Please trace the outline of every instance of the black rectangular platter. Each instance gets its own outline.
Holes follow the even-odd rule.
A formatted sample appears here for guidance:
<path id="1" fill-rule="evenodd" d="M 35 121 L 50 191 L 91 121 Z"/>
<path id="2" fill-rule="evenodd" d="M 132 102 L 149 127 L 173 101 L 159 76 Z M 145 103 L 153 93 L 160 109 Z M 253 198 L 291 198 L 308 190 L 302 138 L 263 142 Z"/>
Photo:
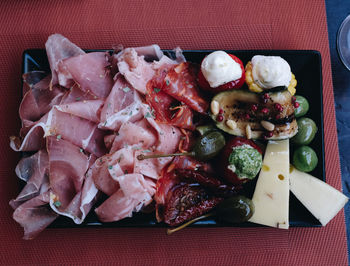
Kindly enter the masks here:
<path id="1" fill-rule="evenodd" d="M 321 56 L 318 51 L 308 50 L 230 50 L 226 52 L 234 54 L 243 61 L 244 65 L 255 55 L 266 55 L 281 56 L 290 64 L 292 71 L 295 75 L 298 83 L 296 88 L 297 94 L 306 97 L 310 104 L 310 109 L 306 116 L 314 120 L 318 127 L 318 131 L 314 139 L 310 145 L 315 151 L 318 157 L 319 162 L 315 170 L 309 173 L 325 181 L 323 126 L 322 76 L 322 69 Z M 166 225 L 162 223 L 157 223 L 154 213 L 137 213 L 131 218 L 127 218 L 117 222 L 109 223 L 101 223 L 97 218 L 92 209 L 82 225 L 76 225 L 68 218 L 61 216 L 49 227 L 60 228 L 83 227 L 165 227 Z M 306 208 L 290 192 L 290 207 L 289 211 L 290 221 L 290 226 L 295 227 L 317 227 L 321 226 L 318 220 L 312 216 Z M 50 74 L 50 70 L 45 50 L 41 49 L 30 49 L 23 52 L 23 73 L 36 70 L 44 71 Z M 220 222 L 213 219 L 206 219 L 198 222 L 191 227 L 205 227 L 209 226 L 214 227 L 230 226 L 247 227 L 259 227 L 259 225 L 249 223 L 245 223 L 234 225 Z M 182 52 L 188 61 L 199 63 L 212 50 L 193 50 Z M 247 193 L 251 195 L 254 190 L 255 182 L 251 182 L 246 188 Z M 174 58 L 174 53 L 169 50 L 164 50 L 165 54 Z M 103 51 L 101 50 L 87 50 L 87 52 L 92 51 Z"/>

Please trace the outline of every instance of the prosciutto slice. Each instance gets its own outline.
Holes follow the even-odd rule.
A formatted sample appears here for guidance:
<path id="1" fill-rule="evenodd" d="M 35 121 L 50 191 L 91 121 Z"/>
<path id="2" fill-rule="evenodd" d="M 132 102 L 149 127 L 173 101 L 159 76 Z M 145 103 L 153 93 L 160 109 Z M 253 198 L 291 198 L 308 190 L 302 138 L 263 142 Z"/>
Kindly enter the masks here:
<path id="1" fill-rule="evenodd" d="M 33 84 L 36 80 L 31 80 L 30 83 L 24 82 L 24 87 L 28 87 L 28 89 L 22 100 L 19 110 L 19 114 L 24 126 L 30 126 L 33 122 L 37 121 L 53 107 L 54 105 L 59 104 L 64 94 L 64 92 L 62 88 L 55 86 L 50 89 L 49 84 L 50 86 L 51 76 L 49 75 L 44 78 L 38 82 Z"/>
<path id="2" fill-rule="evenodd" d="M 69 74 L 76 83 L 80 86 L 82 91 L 86 92 L 90 92 L 99 98 L 106 98 L 110 92 L 113 85 L 113 80 L 110 72 L 108 68 L 110 67 L 109 58 L 109 54 L 104 52 L 92 52 L 94 53 L 82 54 L 67 58 L 63 60 L 59 63 L 59 71 Z"/>
<path id="3" fill-rule="evenodd" d="M 10 146 L 17 151 L 33 151 L 41 149 L 45 141 L 42 137 L 55 136 L 59 139 L 62 138 L 69 141 L 78 146 L 99 157 L 106 153 L 106 150 L 104 144 L 104 140 L 105 132 L 97 128 L 97 124 L 87 120 L 68 113 L 61 112 L 59 107 L 54 107 L 34 126 L 30 130 L 22 141 L 17 137 L 11 137 L 11 141 Z"/>
<path id="4" fill-rule="evenodd" d="M 57 218 L 58 214 L 53 211 L 48 204 L 50 200 L 50 193 L 51 192 L 47 191 L 27 201 L 21 205 L 14 211 L 13 216 L 14 220 L 20 224 L 24 229 L 24 235 L 23 239 L 29 240 L 34 238 Z"/>
<path id="5" fill-rule="evenodd" d="M 50 177 L 50 205 L 53 210 L 59 214 L 72 218 L 75 223 L 80 224 L 84 219 L 88 211 L 91 207 L 98 192 L 92 180 L 91 172 L 86 176 L 87 171 L 90 164 L 88 156 L 87 156 L 76 146 L 67 141 L 53 137 L 47 137 L 47 148 L 49 156 Z"/>
<path id="6" fill-rule="evenodd" d="M 71 76 L 67 73 L 59 71 L 59 65 L 63 59 L 85 54 L 85 52 L 80 48 L 63 36 L 59 34 L 50 35 L 45 45 L 48 59 L 52 75 L 52 80 L 51 82 L 52 86 L 58 84 L 67 88 L 73 85 L 73 81 Z"/>
<path id="7" fill-rule="evenodd" d="M 15 209 L 21 204 L 26 201 L 39 195 L 42 191 L 47 191 L 48 185 L 48 156 L 46 150 L 41 150 L 31 156 L 23 158 L 17 165 L 16 169 L 16 173 L 18 177 L 26 182 L 25 186 L 17 197 L 16 199 L 10 201 L 10 204 L 13 209 Z"/>
<path id="8" fill-rule="evenodd" d="M 116 55 L 117 59 L 117 63 L 119 71 L 134 88 L 142 94 L 146 94 L 146 88 L 147 82 L 153 78 L 157 70 L 158 69 L 165 65 L 177 64 L 177 62 L 172 60 L 165 56 L 161 54 L 162 56 L 159 61 L 155 61 L 151 63 L 147 62 L 144 55 L 139 55 L 135 48 L 127 48 L 123 50 L 123 51 Z"/>
<path id="9" fill-rule="evenodd" d="M 115 83 L 109 95 L 106 100 L 104 105 L 101 111 L 99 128 L 113 130 L 118 131 L 120 127 L 123 123 L 129 122 L 133 122 L 141 119 L 142 115 L 140 111 L 141 99 L 139 95 L 125 79 L 124 77 L 119 74 L 117 74 L 115 78 Z"/>
<path id="10" fill-rule="evenodd" d="M 155 191 L 155 187 L 153 182 L 146 181 L 141 174 L 127 174 L 118 177 L 117 180 L 120 185 L 120 189 L 116 192 L 99 206 L 95 211 L 101 221 L 106 222 L 110 222 L 117 221 L 123 219 L 127 217 L 132 217 L 133 212 L 138 212 L 143 206 L 148 204 L 152 201 L 152 197 Z"/>

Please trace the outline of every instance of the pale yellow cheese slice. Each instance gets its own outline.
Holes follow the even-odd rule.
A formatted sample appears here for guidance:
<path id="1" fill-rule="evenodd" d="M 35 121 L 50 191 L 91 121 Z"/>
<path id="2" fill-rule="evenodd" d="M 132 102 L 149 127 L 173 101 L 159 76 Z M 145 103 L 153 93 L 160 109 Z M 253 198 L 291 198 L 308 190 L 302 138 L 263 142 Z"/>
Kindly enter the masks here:
<path id="1" fill-rule="evenodd" d="M 260 172 L 252 200 L 255 207 L 255 212 L 249 221 L 255 223 L 279 228 L 288 229 L 289 227 L 289 149 L 289 140 L 272 141 L 269 141 L 267 145 L 264 157 L 262 170 Z"/>
<path id="2" fill-rule="evenodd" d="M 291 166 L 290 181 L 290 189 L 297 198 L 321 223 L 324 227 L 331 219 L 333 219 L 340 210 L 344 207 L 348 200 L 346 196 L 331 186 L 315 177 L 314 177 L 309 174 L 300 171 Z"/>

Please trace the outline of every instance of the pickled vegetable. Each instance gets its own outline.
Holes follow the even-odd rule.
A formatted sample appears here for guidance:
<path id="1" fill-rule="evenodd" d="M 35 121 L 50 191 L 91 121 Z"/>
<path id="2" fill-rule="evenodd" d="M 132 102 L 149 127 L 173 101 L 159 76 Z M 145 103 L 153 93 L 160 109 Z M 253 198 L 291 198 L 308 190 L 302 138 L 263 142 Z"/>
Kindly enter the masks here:
<path id="1" fill-rule="evenodd" d="M 298 133 L 291 139 L 292 143 L 296 144 L 297 145 L 308 145 L 313 140 L 318 129 L 315 123 L 312 119 L 303 117 L 297 120 L 298 128 Z"/>
<path id="2" fill-rule="evenodd" d="M 216 208 L 217 217 L 222 220 L 231 223 L 239 223 L 247 221 L 250 219 L 254 212 L 254 205 L 252 201 L 248 198 L 244 196 L 240 195 L 241 196 L 237 196 L 230 198 L 229 198 L 220 203 Z"/>
<path id="3" fill-rule="evenodd" d="M 302 146 L 300 147 L 294 151 L 293 158 L 293 163 L 295 167 L 299 170 L 303 172 L 310 172 L 315 169 L 318 163 L 318 158 L 314 150 L 308 146 Z"/>
<path id="4" fill-rule="evenodd" d="M 189 152 L 178 153 L 168 154 L 155 154 L 147 155 L 141 154 L 137 156 L 137 160 L 141 160 L 153 158 L 169 157 L 182 156 L 192 156 L 197 159 L 201 161 L 207 161 L 215 157 L 224 148 L 225 144 L 225 139 L 223 135 L 218 131 L 209 131 L 198 139 L 194 146 L 193 151 Z"/>
<path id="5" fill-rule="evenodd" d="M 309 103 L 305 97 L 298 95 L 297 96 L 296 94 L 295 99 L 299 106 L 295 109 L 295 116 L 298 117 L 304 116 L 308 111 L 309 109 Z"/>

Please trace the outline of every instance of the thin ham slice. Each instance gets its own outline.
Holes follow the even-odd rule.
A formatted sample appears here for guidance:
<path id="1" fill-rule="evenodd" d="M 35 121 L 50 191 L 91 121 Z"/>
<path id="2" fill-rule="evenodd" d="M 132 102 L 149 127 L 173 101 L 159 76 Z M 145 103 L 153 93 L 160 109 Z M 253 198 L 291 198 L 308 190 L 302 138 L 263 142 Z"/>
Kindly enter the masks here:
<path id="1" fill-rule="evenodd" d="M 24 235 L 23 239 L 28 240 L 34 238 L 57 218 L 58 214 L 53 211 L 48 204 L 50 200 L 50 193 L 51 192 L 47 191 L 27 201 L 21 205 L 14 211 L 13 216 L 14 220 L 20 224 L 24 229 Z"/>
<path id="2" fill-rule="evenodd" d="M 110 66 L 109 61 L 109 54 L 104 52 L 94 52 L 86 54 L 82 54 L 64 59 L 64 60 L 59 63 L 59 71 L 67 73 L 71 76 L 74 81 L 80 85 L 82 91 L 86 92 L 90 92 L 95 95 L 99 98 L 106 98 L 110 92 L 113 85 L 113 80 L 108 68 Z"/>
<path id="3" fill-rule="evenodd" d="M 59 34 L 54 34 L 50 35 L 45 45 L 48 59 L 50 65 L 52 76 L 52 85 L 60 84 L 62 86 L 68 88 L 74 84 L 72 78 L 68 73 L 59 71 L 59 66 L 60 62 L 66 58 L 74 57 L 74 56 L 86 54 L 83 50 L 71 42 L 63 36 Z"/>
<path id="4" fill-rule="evenodd" d="M 97 96 L 93 95 L 91 92 L 87 91 L 86 92 L 82 91 L 78 84 L 75 83 L 70 89 L 66 91 L 66 92 L 62 98 L 60 105 L 71 103 L 78 101 L 96 100 L 97 98 Z"/>
<path id="5" fill-rule="evenodd" d="M 104 145 L 104 140 L 105 132 L 97 128 L 97 124 L 87 120 L 68 113 L 61 112 L 59 107 L 56 106 L 49 111 L 42 119 L 40 119 L 36 125 L 32 127 L 23 140 L 17 137 L 10 137 L 11 142 L 10 145 L 15 151 L 32 151 L 39 150 L 45 142 L 44 137 L 55 135 L 59 140 L 61 138 L 70 141 L 74 144 L 99 157 L 106 153 L 106 149 Z"/>
<path id="6" fill-rule="evenodd" d="M 31 83 L 29 84 L 24 81 L 24 86 L 30 87 L 29 88 L 23 98 L 19 110 L 19 114 L 21 119 L 25 126 L 31 125 L 30 123 L 38 120 L 51 109 L 53 105 L 59 104 L 64 94 L 64 90 L 57 86 L 49 87 L 51 79 L 51 75 L 49 75 L 44 78 L 35 84 Z M 35 82 L 32 79 L 31 82 Z"/>
<path id="7" fill-rule="evenodd" d="M 115 83 L 109 95 L 106 100 L 104 105 L 101 111 L 99 128 L 113 130 L 118 131 L 120 127 L 123 123 L 130 122 L 134 122 L 138 120 L 142 117 L 140 110 L 141 99 L 137 92 L 133 88 L 125 79 L 121 74 L 117 74 L 115 78 Z"/>
<path id="8" fill-rule="evenodd" d="M 23 158 L 16 166 L 16 173 L 18 177 L 26 182 L 26 184 L 16 199 L 11 200 L 10 204 L 13 209 L 15 209 L 24 202 L 41 194 L 40 192 L 46 191 L 48 187 L 48 155 L 46 150 L 41 150 L 31 156 Z"/>
<path id="9" fill-rule="evenodd" d="M 86 119 L 95 123 L 99 123 L 99 113 L 105 101 L 97 99 L 99 100 L 81 100 L 70 103 L 63 104 L 59 105 L 60 110 L 66 113 L 67 113 Z"/>
<path id="10" fill-rule="evenodd" d="M 119 71 L 134 88 L 142 94 L 146 94 L 146 86 L 148 81 L 152 79 L 155 74 L 156 70 L 163 66 L 165 64 L 177 64 L 177 62 L 172 60 L 167 57 L 163 55 L 159 60 L 151 63 L 147 62 L 144 55 L 138 55 L 136 48 L 126 48 L 116 55 L 117 59 L 117 63 Z"/>
<path id="11" fill-rule="evenodd" d="M 104 193 L 108 195 L 112 195 L 114 193 L 119 189 L 119 185 L 115 178 L 126 173 L 131 173 L 133 169 L 134 165 L 134 151 L 132 146 L 129 146 L 114 153 L 106 155 L 96 160 L 92 172 L 92 177 L 97 188 Z"/>
<path id="12" fill-rule="evenodd" d="M 22 94 L 24 95 L 36 84 L 43 79 L 48 76 L 48 75 L 49 74 L 44 71 L 32 71 L 25 73 L 22 75 L 23 83 Z M 51 75 L 49 79 L 51 80 Z"/>
<path id="13" fill-rule="evenodd" d="M 117 221 L 123 219 L 127 217 L 132 217 L 133 212 L 138 212 L 142 207 L 147 205 L 152 201 L 152 197 L 155 191 L 154 182 L 145 181 L 144 177 L 140 174 L 127 174 L 118 177 L 117 180 L 120 185 L 120 189 L 116 192 L 99 206 L 95 211 L 101 221 L 106 222 L 110 222 Z"/>
<path id="14" fill-rule="evenodd" d="M 63 139 L 59 139 L 49 136 L 51 137 L 47 137 L 47 148 L 49 156 L 50 178 L 50 184 L 52 192 L 56 197 L 57 201 L 60 202 L 59 209 L 65 209 L 71 201 L 75 194 L 80 191 L 84 180 L 85 174 L 87 172 L 89 163 L 88 157 L 82 152 L 81 152 L 79 147 L 70 143 L 70 142 Z"/>
<path id="15" fill-rule="evenodd" d="M 47 148 L 49 156 L 50 178 L 50 205 L 53 210 L 59 214 L 72 218 L 75 223 L 80 224 L 83 220 L 95 201 L 98 190 L 95 186 L 92 179 L 91 170 L 87 173 L 88 168 L 91 163 L 89 157 L 87 156 L 76 146 L 67 141 L 53 137 L 47 137 Z"/>

